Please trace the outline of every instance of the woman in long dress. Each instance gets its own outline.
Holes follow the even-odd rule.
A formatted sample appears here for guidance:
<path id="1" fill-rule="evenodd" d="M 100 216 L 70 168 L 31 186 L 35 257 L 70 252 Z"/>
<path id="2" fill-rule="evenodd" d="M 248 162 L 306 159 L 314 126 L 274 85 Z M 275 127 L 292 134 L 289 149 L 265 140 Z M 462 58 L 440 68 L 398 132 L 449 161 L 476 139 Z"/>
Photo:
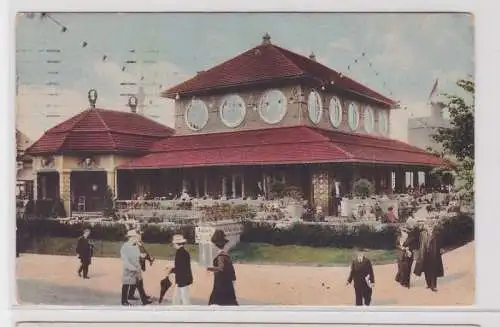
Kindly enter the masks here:
<path id="1" fill-rule="evenodd" d="M 419 277 L 423 273 L 425 277 L 427 288 L 434 292 L 437 292 L 437 279 L 444 276 L 444 268 L 441 255 L 442 250 L 440 242 L 439 227 L 435 222 L 428 222 L 422 231 L 421 238 L 420 255 L 416 263 L 414 273 Z"/>
<path id="2" fill-rule="evenodd" d="M 216 230 L 213 235 L 211 241 L 219 250 L 219 252 L 213 262 L 213 267 L 206 268 L 208 271 L 214 273 L 214 280 L 213 289 L 209 301 L 209 305 L 226 305 L 224 306 L 238 305 L 235 293 L 234 284 L 236 277 L 234 267 L 228 253 L 223 249 L 228 242 L 224 233 L 222 230 Z"/>

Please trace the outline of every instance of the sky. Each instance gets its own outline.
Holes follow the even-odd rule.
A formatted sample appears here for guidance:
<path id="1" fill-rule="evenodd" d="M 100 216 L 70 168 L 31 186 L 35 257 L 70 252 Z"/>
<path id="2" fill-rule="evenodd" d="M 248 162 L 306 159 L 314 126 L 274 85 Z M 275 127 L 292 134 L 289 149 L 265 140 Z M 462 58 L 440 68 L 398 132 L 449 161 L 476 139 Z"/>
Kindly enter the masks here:
<path id="1" fill-rule="evenodd" d="M 429 115 L 428 98 L 434 82 L 438 79 L 438 93 L 460 93 L 455 82 L 460 78 L 474 78 L 474 24 L 472 15 L 439 13 L 163 13 L 55 13 L 49 15 L 68 28 L 65 32 L 49 18 L 42 19 L 38 16 L 19 15 L 16 20 L 16 68 L 18 76 L 17 127 L 31 139 L 36 140 L 45 130 L 89 107 L 87 96 L 88 89 L 96 89 L 98 93 L 97 107 L 128 111 L 127 98 L 119 94 L 138 92 L 137 87 L 119 85 L 123 82 L 141 83 L 145 91 L 145 115 L 173 127 L 173 101 L 159 97 L 159 92 L 191 77 L 199 71 L 208 69 L 260 44 L 265 33 L 271 34 L 272 43 L 306 56 L 314 52 L 318 61 L 400 102 L 403 109 L 394 110 L 391 116 L 391 137 L 406 141 L 408 118 Z"/>

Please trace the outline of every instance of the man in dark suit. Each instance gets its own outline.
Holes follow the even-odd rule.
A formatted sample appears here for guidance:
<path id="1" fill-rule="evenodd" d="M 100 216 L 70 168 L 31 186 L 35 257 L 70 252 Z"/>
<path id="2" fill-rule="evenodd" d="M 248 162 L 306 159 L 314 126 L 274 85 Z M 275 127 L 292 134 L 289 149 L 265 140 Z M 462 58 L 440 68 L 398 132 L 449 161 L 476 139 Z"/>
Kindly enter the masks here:
<path id="1" fill-rule="evenodd" d="M 89 279 L 88 274 L 89 265 L 91 264 L 91 258 L 93 254 L 93 245 L 89 242 L 88 238 L 90 234 L 90 229 L 85 229 L 82 236 L 78 238 L 76 249 L 76 252 L 80 260 L 81 264 L 78 270 L 78 274 L 81 278 L 83 273 L 83 279 Z"/>
<path id="2" fill-rule="evenodd" d="M 339 217 L 339 208 L 341 204 L 342 200 L 342 194 L 341 183 L 337 181 L 334 181 L 331 194 L 333 205 L 333 212 L 332 212 L 335 217 Z"/>
<path id="3" fill-rule="evenodd" d="M 360 306 L 364 305 L 369 306 L 371 302 L 372 294 L 375 281 L 373 269 L 371 261 L 366 257 L 361 249 L 356 249 L 356 259 L 353 260 L 351 266 L 350 274 L 347 281 L 347 285 L 354 281 L 355 299 L 356 306 Z"/>
<path id="4" fill-rule="evenodd" d="M 190 305 L 189 287 L 193 282 L 193 277 L 191 267 L 190 256 L 188 251 L 183 247 L 187 242 L 185 238 L 181 235 L 174 235 L 172 243 L 177 250 L 175 256 L 174 266 L 169 272 L 175 274 L 175 281 L 176 287 L 175 294 L 173 300 L 174 305 Z"/>

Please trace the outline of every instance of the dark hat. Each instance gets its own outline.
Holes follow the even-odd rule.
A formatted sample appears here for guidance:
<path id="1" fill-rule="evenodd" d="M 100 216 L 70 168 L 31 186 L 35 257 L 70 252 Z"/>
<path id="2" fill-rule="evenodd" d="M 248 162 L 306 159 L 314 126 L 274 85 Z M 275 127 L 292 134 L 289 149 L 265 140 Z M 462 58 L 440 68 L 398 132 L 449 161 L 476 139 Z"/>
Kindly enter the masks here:
<path id="1" fill-rule="evenodd" d="M 224 231 L 220 230 L 215 230 L 215 231 L 211 239 L 211 242 L 215 244 L 225 244 L 229 242 L 226 237 Z"/>

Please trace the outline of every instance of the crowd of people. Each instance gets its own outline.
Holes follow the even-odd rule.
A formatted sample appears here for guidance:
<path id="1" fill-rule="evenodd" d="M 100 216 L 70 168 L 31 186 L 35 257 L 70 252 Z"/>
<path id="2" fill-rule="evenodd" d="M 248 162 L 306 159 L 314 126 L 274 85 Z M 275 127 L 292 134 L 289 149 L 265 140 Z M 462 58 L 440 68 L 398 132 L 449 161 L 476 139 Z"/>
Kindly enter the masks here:
<path id="1" fill-rule="evenodd" d="M 123 264 L 121 299 L 121 304 L 125 306 L 131 305 L 130 300 L 140 300 L 143 305 L 153 304 L 153 297 L 148 295 L 144 288 L 143 273 L 146 269 L 146 261 L 152 265 L 155 260 L 147 251 L 142 241 L 141 232 L 135 229 L 130 229 L 126 235 L 126 240 L 120 250 L 120 257 Z M 207 267 L 207 271 L 213 273 L 214 277 L 213 289 L 208 301 L 208 305 L 238 305 L 234 287 L 236 276 L 235 270 L 229 255 L 225 250 L 226 245 L 229 241 L 222 230 L 216 230 L 210 240 L 219 251 L 213 261 L 213 267 Z M 174 305 L 191 305 L 189 289 L 193 282 L 190 253 L 184 248 L 187 241 L 183 235 L 177 234 L 173 236 L 172 243 L 176 250 L 174 262 L 174 267 L 165 267 L 166 275 L 160 282 L 160 294 L 158 302 L 162 303 L 166 292 L 172 285 L 169 276 L 175 276 L 175 289 L 172 301 Z M 76 251 L 81 263 L 77 274 L 85 279 L 89 279 L 88 271 L 93 253 L 93 244 L 89 241 L 90 229 L 85 229 L 82 236 L 78 238 Z M 138 290 L 139 298 L 134 295 Z"/>
<path id="2" fill-rule="evenodd" d="M 398 255 L 395 281 L 405 288 L 410 288 L 412 271 L 417 276 L 424 274 L 427 288 L 434 292 L 437 292 L 437 278 L 444 276 L 444 272 L 439 234 L 440 228 L 438 221 L 429 219 L 423 222 L 418 222 L 414 218 L 410 218 L 401 228 L 397 243 Z M 127 239 L 121 247 L 120 254 L 123 265 L 121 304 L 125 306 L 131 305 L 130 300 L 140 300 L 144 306 L 153 303 L 152 297 L 147 294 L 144 288 L 143 273 L 146 269 L 146 262 L 152 265 L 156 259 L 147 252 L 142 241 L 141 232 L 135 229 L 130 229 L 126 235 Z M 208 267 L 207 271 L 214 274 L 213 290 L 208 301 L 208 305 L 238 305 L 234 285 L 236 278 L 235 270 L 230 257 L 225 248 L 228 241 L 222 230 L 216 230 L 211 239 L 212 244 L 217 248 L 218 252 L 213 261 L 212 267 Z M 176 251 L 173 267 L 166 267 L 164 278 L 160 282 L 160 294 L 158 302 L 162 303 L 166 292 L 173 284 L 170 280 L 170 276 L 175 276 L 175 289 L 171 304 L 178 305 L 187 305 L 191 304 L 189 289 L 193 282 L 193 274 L 191 268 L 191 258 L 189 252 L 184 248 L 187 241 L 181 234 L 173 235 L 172 244 Z M 351 264 L 347 285 L 354 284 L 355 305 L 359 306 L 371 304 L 375 281 L 374 271 L 371 261 L 365 255 L 364 249 L 356 249 L 356 255 Z M 93 245 L 89 240 L 90 230 L 86 229 L 78 240 L 76 250 L 81 263 L 78 272 L 78 276 L 88 279 L 88 272 L 93 252 Z M 134 295 L 138 291 L 139 299 Z"/>

